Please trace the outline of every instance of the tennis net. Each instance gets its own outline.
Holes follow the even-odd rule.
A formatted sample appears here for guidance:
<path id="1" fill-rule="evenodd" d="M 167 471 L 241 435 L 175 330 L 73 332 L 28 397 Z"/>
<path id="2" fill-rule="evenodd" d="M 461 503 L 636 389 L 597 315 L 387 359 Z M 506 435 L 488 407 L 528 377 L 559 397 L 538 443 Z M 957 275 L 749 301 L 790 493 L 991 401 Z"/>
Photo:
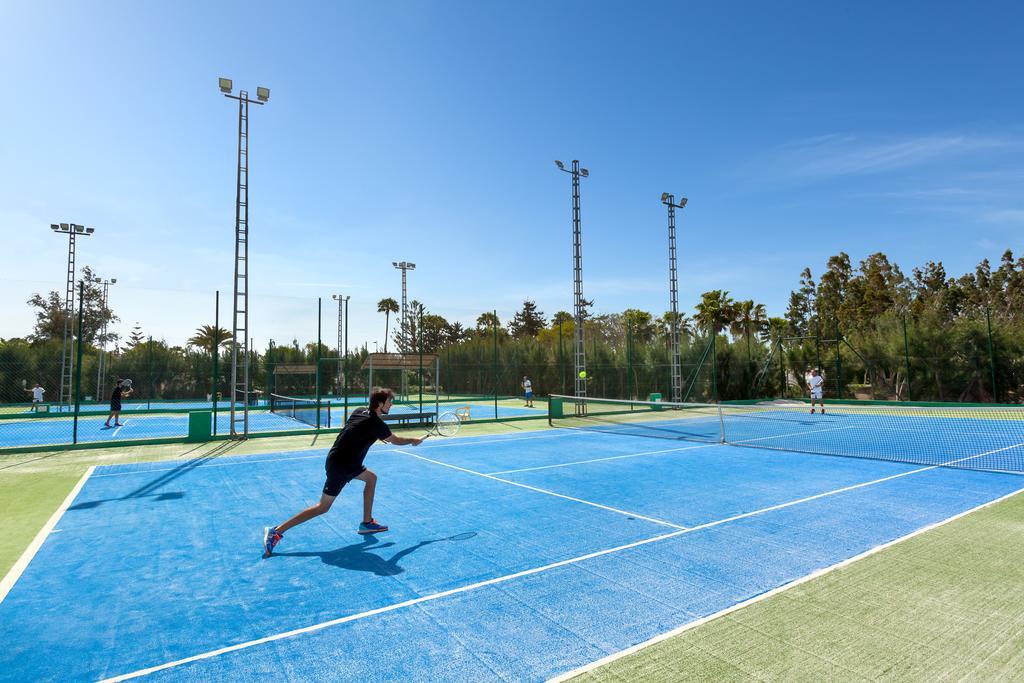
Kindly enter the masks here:
<path id="1" fill-rule="evenodd" d="M 325 429 L 331 427 L 331 407 L 329 402 L 319 402 L 314 399 L 299 398 L 270 394 L 270 408 L 272 413 L 293 419 L 308 425 Z"/>
<path id="2" fill-rule="evenodd" d="M 811 414 L 806 403 L 712 404 L 653 402 L 574 397 L 553 395 L 549 402 L 549 421 L 552 426 L 596 431 L 616 435 L 639 436 L 797 452 L 876 459 L 917 464 L 1020 473 L 1024 473 L 1024 407 L 851 405 L 829 404 L 826 413 Z"/>

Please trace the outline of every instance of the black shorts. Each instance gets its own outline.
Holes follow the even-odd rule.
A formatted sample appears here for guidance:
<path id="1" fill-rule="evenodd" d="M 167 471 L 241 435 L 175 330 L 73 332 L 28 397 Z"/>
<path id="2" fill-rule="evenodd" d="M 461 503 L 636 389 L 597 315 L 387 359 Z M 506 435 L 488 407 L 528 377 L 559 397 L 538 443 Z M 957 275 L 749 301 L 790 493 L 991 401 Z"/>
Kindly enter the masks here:
<path id="1" fill-rule="evenodd" d="M 122 410 L 121 402 L 119 401 L 115 401 L 117 402 L 111 402 L 110 409 L 111 412 L 120 411 Z"/>
<path id="2" fill-rule="evenodd" d="M 366 467 L 361 465 L 356 466 L 346 465 L 334 465 L 329 461 L 325 464 L 326 476 L 326 481 L 323 490 L 324 494 L 334 497 L 338 495 L 346 484 L 361 474 L 366 471 Z"/>

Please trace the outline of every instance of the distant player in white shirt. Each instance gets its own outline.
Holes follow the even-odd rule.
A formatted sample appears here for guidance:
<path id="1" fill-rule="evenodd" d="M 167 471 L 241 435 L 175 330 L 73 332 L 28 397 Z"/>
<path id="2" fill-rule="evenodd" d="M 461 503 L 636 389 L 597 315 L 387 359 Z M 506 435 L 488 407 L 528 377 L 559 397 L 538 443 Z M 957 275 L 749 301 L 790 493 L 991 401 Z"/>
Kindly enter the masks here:
<path id="1" fill-rule="evenodd" d="M 43 402 L 45 390 L 37 382 L 32 389 L 25 389 L 32 393 L 32 409 L 37 410 L 38 406 L 35 404 L 39 404 Z"/>
<path id="2" fill-rule="evenodd" d="M 528 376 L 523 377 L 522 385 L 524 392 L 525 397 L 526 407 L 533 407 L 533 396 L 532 383 Z"/>
<path id="3" fill-rule="evenodd" d="M 814 414 L 816 400 L 821 406 L 821 413 L 825 414 L 825 408 L 823 400 L 823 387 L 824 381 L 817 368 L 813 369 L 808 380 L 810 391 L 811 408 L 809 413 Z"/>

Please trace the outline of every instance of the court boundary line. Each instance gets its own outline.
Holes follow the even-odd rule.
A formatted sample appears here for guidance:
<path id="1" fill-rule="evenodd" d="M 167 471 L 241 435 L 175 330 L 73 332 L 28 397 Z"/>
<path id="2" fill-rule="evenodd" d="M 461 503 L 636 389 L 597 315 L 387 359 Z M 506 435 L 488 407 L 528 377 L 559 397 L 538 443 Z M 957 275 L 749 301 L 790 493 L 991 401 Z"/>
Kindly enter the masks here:
<path id="1" fill-rule="evenodd" d="M 506 582 L 515 579 L 636 547 L 710 528 L 738 520 L 789 507 L 820 498 L 874 485 L 905 476 L 939 468 L 941 466 L 929 466 L 861 483 L 717 520 L 693 527 L 680 529 L 656 536 L 571 558 L 472 584 L 339 618 L 225 647 L 147 668 L 103 679 L 98 683 L 112 683 L 137 678 L 149 674 L 274 641 L 321 630 L 336 625 L 365 618 L 487 586 Z M 939 525 L 1017 494 L 1024 490 L 1024 488 L 937 523 Z M 894 544 L 901 539 L 897 539 L 887 544 Z M 929 527 L 912 533 L 921 533 Z M 763 598 L 767 593 L 755 597 Z"/>
<path id="2" fill-rule="evenodd" d="M 2 603 L 25 571 L 47 538 L 52 532 L 94 471 L 97 467 L 94 465 L 89 467 L 65 499 L 39 531 L 26 549 L 0 582 L 0 603 Z"/>
<path id="3" fill-rule="evenodd" d="M 747 607 L 802 584 L 821 577 L 917 536 L 928 532 L 987 507 L 998 504 L 1023 492 L 1024 487 L 1008 494 L 912 532 L 901 537 L 877 546 L 857 555 L 816 571 L 715 613 L 687 623 L 650 639 L 598 660 L 548 679 L 546 683 L 560 683 L 593 670 L 640 651 L 724 616 Z"/>
<path id="4" fill-rule="evenodd" d="M 316 449 L 324 452 L 321 454 L 258 460 L 247 460 L 262 455 L 273 455 L 274 453 L 233 454 L 227 457 L 238 458 L 238 460 L 230 462 L 208 464 L 203 467 L 223 467 L 239 465 L 249 465 L 315 458 L 326 458 L 326 452 L 330 446 Z M 489 441 L 450 443 L 446 441 L 423 446 L 421 448 L 428 449 L 447 448 L 480 445 L 489 445 L 495 443 L 558 437 L 568 435 L 559 433 L 540 436 L 529 434 L 516 438 L 508 438 Z M 93 478 L 131 475 L 145 473 L 171 471 L 177 467 L 169 467 L 160 469 L 143 469 L 120 472 L 103 472 L 96 474 Z M 183 463 L 190 459 L 178 459 L 145 461 L 134 463 L 125 463 L 95 466 L 103 469 L 122 466 L 126 464 L 135 465 L 153 463 Z M 472 439 L 486 437 L 491 435 L 478 435 L 463 437 Z M 389 447 L 385 452 L 396 452 L 398 447 Z M 275 453 L 282 455 L 288 451 Z M 308 449 L 293 452 L 304 452 Z M 221 443 L 219 442 L 204 442 L 208 443 Z"/>
<path id="5" fill-rule="evenodd" d="M 699 443 L 698 445 L 661 450 L 636 453 L 565 463 L 486 473 L 492 476 L 570 466 L 589 463 L 659 454 L 719 446 L 733 446 L 769 439 L 839 430 L 848 428 L 848 426 L 836 427 L 810 431 L 793 432 L 785 434 L 752 438 L 729 442 L 725 441 Z M 594 433 L 594 430 L 589 430 L 585 428 L 568 427 L 564 429 L 577 430 L 584 433 Z M 631 436 L 637 438 L 648 438 L 640 435 L 620 434 L 624 436 Z M 825 455 L 812 453 L 811 455 Z"/>
<path id="6" fill-rule="evenodd" d="M 397 449 L 397 452 L 428 462 L 450 468 L 459 471 L 530 490 L 620 514 L 633 518 L 640 519 L 680 530 L 687 530 L 689 527 L 628 511 L 573 497 L 547 490 L 494 476 L 418 455 L 406 450 Z"/>

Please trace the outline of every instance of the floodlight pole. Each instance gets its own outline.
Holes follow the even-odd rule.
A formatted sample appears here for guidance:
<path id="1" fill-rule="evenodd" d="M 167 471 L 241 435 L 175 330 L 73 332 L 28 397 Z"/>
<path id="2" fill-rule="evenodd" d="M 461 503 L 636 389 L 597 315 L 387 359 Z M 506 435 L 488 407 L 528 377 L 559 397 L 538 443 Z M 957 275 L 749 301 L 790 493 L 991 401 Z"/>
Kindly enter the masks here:
<path id="1" fill-rule="evenodd" d="M 573 254 L 574 270 L 574 310 L 575 316 L 574 347 L 575 369 L 574 377 L 576 398 L 585 398 L 587 394 L 586 388 L 587 384 L 584 333 L 587 301 L 583 298 L 580 199 L 580 177 L 589 177 L 589 172 L 586 168 L 581 169 L 578 160 L 573 160 L 571 170 L 565 168 L 561 161 L 554 162 L 559 169 L 572 175 L 572 213 L 574 250 Z M 586 415 L 586 404 L 579 400 L 575 405 L 576 415 Z"/>
<path id="2" fill-rule="evenodd" d="M 670 304 L 671 324 L 670 328 L 671 342 L 671 400 L 676 403 L 682 402 L 682 385 L 679 334 L 678 315 L 678 294 L 677 271 L 676 242 L 675 208 L 683 209 L 687 203 L 687 198 L 682 198 L 677 205 L 674 196 L 670 193 L 663 193 L 660 201 L 668 207 L 669 254 L 670 276 Z"/>
<path id="3" fill-rule="evenodd" d="M 104 383 L 106 367 L 105 350 L 107 330 L 108 287 L 118 281 L 115 277 L 110 279 L 102 281 L 103 289 L 102 307 L 103 323 L 100 334 L 99 343 L 98 360 L 97 364 L 96 401 L 102 401 L 104 393 L 103 387 Z"/>
<path id="4" fill-rule="evenodd" d="M 407 270 L 415 270 L 416 264 L 414 263 L 402 261 L 403 262 L 393 262 L 393 266 L 397 269 L 401 270 L 402 274 L 401 319 L 401 352 L 404 353 L 408 352 L 406 335 L 408 331 L 407 316 Z M 401 373 L 401 386 L 400 390 L 403 397 L 406 395 L 407 380 L 404 368 Z"/>
<path id="5" fill-rule="evenodd" d="M 69 242 L 66 287 L 66 294 L 64 304 L 64 329 L 62 353 L 61 382 L 59 392 L 59 402 L 62 406 L 70 403 L 72 395 L 75 358 L 74 353 L 74 340 L 71 331 L 72 319 L 74 315 L 75 279 L 76 236 L 86 237 L 92 235 L 96 230 L 72 223 L 50 224 L 51 229 L 55 234 L 68 234 Z"/>
<path id="6" fill-rule="evenodd" d="M 338 378 L 339 386 L 343 386 L 344 378 L 344 363 L 347 356 L 347 303 L 350 297 L 339 294 L 332 294 L 332 298 L 338 302 L 337 350 L 341 360 L 339 363 Z"/>
<path id="7" fill-rule="evenodd" d="M 230 432 L 232 439 L 245 439 L 248 435 L 249 413 L 249 338 L 248 315 L 249 272 L 248 265 L 249 250 L 248 169 L 248 104 L 263 105 L 269 98 L 269 88 L 257 87 L 257 100 L 249 99 L 247 91 L 241 90 L 237 96 L 232 94 L 232 80 L 221 78 L 218 83 L 224 96 L 239 101 L 237 166 L 233 316 L 231 402 Z M 239 374 L 239 348 L 241 348 L 242 368 Z M 235 415 L 240 401 L 242 416 Z M 241 430 L 237 427 L 241 422 Z"/>

